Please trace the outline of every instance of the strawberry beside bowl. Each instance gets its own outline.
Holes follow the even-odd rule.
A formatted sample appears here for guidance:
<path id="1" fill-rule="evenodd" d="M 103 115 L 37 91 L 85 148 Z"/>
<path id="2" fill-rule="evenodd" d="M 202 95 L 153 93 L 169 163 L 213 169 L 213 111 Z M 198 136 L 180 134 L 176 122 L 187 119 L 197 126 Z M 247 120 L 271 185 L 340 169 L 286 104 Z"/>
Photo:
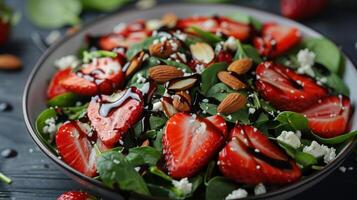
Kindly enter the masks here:
<path id="1" fill-rule="evenodd" d="M 134 87 L 126 89 L 117 95 L 109 95 L 123 84 L 122 80 L 125 75 L 120 71 L 107 71 L 101 63 L 117 63 L 122 64 L 123 60 L 119 55 L 106 52 L 102 53 L 112 58 L 99 58 L 74 74 L 67 70 L 58 71 L 49 86 L 48 81 L 56 70 L 52 65 L 57 59 L 70 54 L 76 54 L 82 46 L 87 35 L 101 35 L 109 33 L 120 22 L 132 23 L 134 19 L 156 19 L 164 15 L 169 11 L 181 18 L 197 15 L 208 16 L 223 13 L 246 13 L 265 24 L 260 34 L 251 41 L 261 55 L 274 59 L 281 56 L 294 45 L 298 44 L 300 35 L 305 38 L 321 38 L 322 35 L 296 22 L 257 10 L 237 6 L 219 5 L 193 5 L 171 4 L 143 11 L 117 13 L 100 19 L 85 27 L 77 33 L 64 39 L 50 48 L 40 59 L 30 76 L 24 91 L 23 102 L 23 111 L 26 124 L 31 136 L 44 153 L 72 178 L 89 189 L 109 198 L 120 199 L 130 196 L 146 199 L 155 199 L 159 197 L 143 195 L 147 189 L 138 185 L 138 193 L 112 189 L 113 181 L 107 176 L 100 176 L 103 182 L 91 177 L 97 176 L 93 155 L 103 152 L 121 142 L 121 133 L 126 132 L 139 118 L 144 109 L 143 101 L 144 95 Z M 315 170 L 302 178 L 299 166 L 306 164 L 305 160 L 297 165 L 286 153 L 298 157 L 295 150 L 281 142 L 280 149 L 276 144 L 276 138 L 267 139 L 262 133 L 252 126 L 246 125 L 235 125 L 228 134 L 223 117 L 203 117 L 181 113 L 171 116 L 175 108 L 186 112 L 190 110 L 191 99 L 184 102 L 178 107 L 172 108 L 171 102 L 175 107 L 175 99 L 163 97 L 161 101 L 166 115 L 170 115 L 163 138 L 164 157 L 170 177 L 157 168 L 152 168 L 157 179 L 164 181 L 174 179 L 182 181 L 173 181 L 173 186 L 178 187 L 187 181 L 185 177 L 197 175 L 198 171 L 205 169 L 213 155 L 217 155 L 220 175 L 252 185 L 259 185 L 259 183 L 286 185 L 279 187 L 269 187 L 267 192 L 255 196 L 250 194 L 247 198 L 256 199 L 285 199 L 301 192 L 320 181 L 338 167 L 351 151 L 355 142 L 352 137 L 340 144 L 335 159 L 321 158 L 327 165 L 322 167 L 314 166 Z M 357 130 L 357 114 L 350 111 L 353 103 L 357 98 L 357 89 L 351 87 L 349 98 L 335 94 L 326 98 L 327 90 L 317 84 L 305 75 L 300 75 L 280 65 L 269 62 L 264 62 L 256 68 L 256 90 L 260 96 L 280 110 L 289 110 L 304 114 L 309 120 L 309 125 L 315 133 L 328 138 L 334 137 L 344 131 L 349 117 L 350 130 Z M 105 101 L 117 101 L 124 96 L 130 96 L 130 100 L 107 117 L 114 102 L 106 103 L 107 109 L 94 98 L 90 103 L 87 110 L 89 120 L 96 129 L 96 137 L 92 137 L 91 130 L 80 121 L 74 121 L 62 124 L 57 132 L 55 140 L 57 150 L 45 143 L 43 138 L 36 130 L 36 119 L 39 115 L 56 116 L 57 109 L 49 109 L 47 113 L 42 112 L 47 104 L 60 106 L 57 101 L 46 101 L 46 92 L 49 99 L 68 90 L 77 94 L 92 96 L 100 92 Z M 220 26 L 213 27 L 202 18 L 193 18 L 176 24 L 180 28 L 195 26 L 213 32 L 219 31 L 242 40 L 248 39 L 247 26 L 243 26 L 227 18 L 218 18 Z M 348 58 L 343 55 L 346 65 L 343 77 L 347 86 L 356 85 L 356 69 Z M 245 88 L 244 82 L 226 80 L 232 78 L 231 73 L 220 71 L 215 78 L 232 88 L 227 91 Z M 223 113 L 230 109 L 239 109 L 234 106 L 220 105 L 224 102 L 246 102 L 240 93 L 235 92 L 228 94 L 216 109 Z M 201 142 L 201 146 L 194 145 L 186 152 L 172 146 L 184 145 L 175 142 L 187 137 L 189 141 Z M 148 70 L 152 80 L 160 84 L 165 83 L 168 76 L 155 77 L 152 73 L 158 74 L 163 67 L 157 66 Z M 289 170 L 279 170 L 266 162 L 267 157 L 279 160 L 276 165 L 289 163 Z M 98 72 L 106 79 L 97 84 L 82 78 Z M 222 50 L 217 56 L 218 62 L 232 62 L 232 55 Z M 110 36 L 100 39 L 101 48 L 105 50 L 113 48 Z M 197 54 L 188 65 L 198 71 L 196 66 L 207 59 Z M 235 162 L 242 159 L 247 165 L 238 167 L 245 172 L 249 172 L 253 177 L 235 171 L 237 165 L 226 164 Z M 204 130 L 206 135 L 201 137 L 188 137 L 187 130 Z M 322 59 L 320 54 L 316 53 L 316 60 L 330 66 L 336 66 L 335 60 Z M 198 79 L 196 74 L 188 77 L 185 81 L 191 88 Z M 140 41 L 146 31 L 128 37 L 132 41 Z M 175 79 L 165 86 L 174 89 L 182 79 Z M 182 77 L 184 72 L 165 67 L 171 73 Z M 204 48 L 207 43 L 195 43 L 190 49 Z M 279 120 L 289 122 L 291 114 L 287 112 Z M 104 159 L 114 158 L 123 161 L 128 161 L 117 153 L 114 157 L 108 156 Z M 322 47 L 313 42 L 305 44 L 311 49 Z M 301 73 L 319 75 L 319 71 L 312 72 L 305 68 Z M 325 140 L 320 138 L 319 142 L 334 143 L 338 140 Z M 253 19 L 245 16 L 246 22 L 256 25 Z M 103 172 L 105 161 L 101 166 L 97 165 L 99 173 Z M 251 192 L 251 188 L 239 184 L 234 189 L 242 187 Z M 187 93 L 176 92 L 182 98 L 187 98 Z M 334 88 L 342 93 L 346 92 L 345 87 Z M 153 56 L 157 50 L 153 47 L 148 50 Z M 230 65 L 232 71 L 245 74 L 244 70 L 237 71 Z M 228 187 L 229 193 L 219 197 L 227 197 L 233 190 Z M 211 85 L 200 90 L 210 91 Z M 134 176 L 139 175 L 134 170 L 129 171 Z M 228 115 L 225 121 L 231 121 L 232 116 Z M 310 52 L 299 51 L 299 54 L 309 54 Z M 330 70 L 337 73 L 338 69 L 332 67 Z M 258 152 L 264 153 L 265 157 L 259 157 Z M 216 180 L 223 180 L 227 183 L 225 178 L 217 177 Z M 130 75 L 130 65 L 125 73 Z M 97 144 L 93 149 L 90 141 Z M 77 112 L 73 110 L 66 110 L 72 114 Z M 265 173 L 255 171 L 263 168 Z M 68 94 L 67 101 L 74 97 Z M 120 164 L 111 160 L 111 165 Z M 122 182 L 115 182 L 122 188 Z M 271 81 L 270 77 L 275 77 L 276 81 Z M 42 125 L 51 122 L 41 121 Z M 143 57 L 143 53 L 134 56 Z M 112 70 L 117 65 L 111 64 Z M 108 120 L 116 122 L 111 125 Z M 248 139 L 251 143 L 244 145 Z M 186 191 L 179 190 L 180 195 Z M 322 83 L 327 82 L 320 77 Z M 302 120 L 297 117 L 293 121 Z M 61 159 L 56 153 L 58 149 Z M 181 159 L 179 164 L 175 159 Z M 142 145 L 150 143 L 144 141 Z M 312 102 L 318 101 L 315 106 Z M 176 124 L 184 124 L 184 127 Z"/>

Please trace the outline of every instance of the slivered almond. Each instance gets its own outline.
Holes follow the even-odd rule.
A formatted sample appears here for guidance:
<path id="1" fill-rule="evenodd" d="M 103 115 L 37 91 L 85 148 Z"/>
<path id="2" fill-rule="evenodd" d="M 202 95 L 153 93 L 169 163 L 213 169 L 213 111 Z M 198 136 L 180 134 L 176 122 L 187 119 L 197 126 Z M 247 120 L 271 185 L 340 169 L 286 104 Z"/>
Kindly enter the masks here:
<path id="1" fill-rule="evenodd" d="M 228 68 L 228 71 L 234 72 L 239 75 L 245 74 L 245 73 L 249 71 L 252 66 L 252 59 L 248 58 L 243 58 L 238 60 L 237 60 L 231 63 Z"/>
<path id="2" fill-rule="evenodd" d="M 210 63 L 214 58 L 214 51 L 210 45 L 206 43 L 202 42 L 200 42 L 190 45 L 190 50 L 193 58 L 197 60 L 206 64 Z"/>
<path id="3" fill-rule="evenodd" d="M 161 100 L 162 105 L 163 109 L 164 112 L 167 117 L 170 117 L 178 112 L 174 107 L 172 103 L 172 99 L 169 97 L 163 97 Z"/>
<path id="4" fill-rule="evenodd" d="M 243 95 L 239 93 L 229 93 L 218 106 L 217 108 L 217 112 L 225 114 L 229 114 L 233 113 L 237 111 L 246 105 L 246 97 Z"/>
<path id="5" fill-rule="evenodd" d="M 190 76 L 188 77 L 184 77 L 171 80 L 170 81 L 167 88 L 170 90 L 186 90 L 190 88 L 197 82 L 198 78 L 195 76 Z"/>
<path id="6" fill-rule="evenodd" d="M 173 79 L 176 78 L 182 77 L 184 73 L 180 70 L 175 67 L 167 65 L 157 65 L 157 66 L 150 68 L 149 69 L 149 77 L 155 81 L 159 83 L 165 83 L 165 82 Z"/>
<path id="7" fill-rule="evenodd" d="M 0 57 L 0 69 L 7 70 L 16 70 L 20 69 L 22 65 L 22 61 L 17 57 L 13 55 L 9 54 L 1 54 Z"/>
<path id="8" fill-rule="evenodd" d="M 221 81 L 233 89 L 236 90 L 244 89 L 246 86 L 246 85 L 233 75 L 229 72 L 225 71 L 222 71 L 217 74 L 219 80 Z"/>
<path id="9" fill-rule="evenodd" d="M 173 97 L 172 95 L 173 101 L 173 105 L 175 109 L 181 112 L 189 112 L 191 109 L 191 98 L 189 94 L 183 91 L 179 91 L 181 92 L 177 92 Z"/>
<path id="10" fill-rule="evenodd" d="M 149 146 L 150 143 L 148 139 L 146 139 L 141 145 L 141 147 Z"/>
<path id="11" fill-rule="evenodd" d="M 140 68 L 141 64 L 142 64 L 145 53 L 146 52 L 142 51 L 138 53 L 130 62 L 130 63 L 125 72 L 126 77 L 129 77 Z"/>
<path id="12" fill-rule="evenodd" d="M 169 28 L 171 28 L 175 27 L 176 23 L 177 25 L 178 17 L 173 13 L 168 13 L 164 15 L 161 20 L 161 23 Z"/>
<path id="13" fill-rule="evenodd" d="M 167 41 L 158 43 L 150 45 L 149 47 L 149 51 L 150 55 L 161 58 L 167 58 L 172 54 L 176 52 L 177 52 L 179 45 L 180 47 L 180 42 L 179 42 L 176 40 L 169 40 Z"/>

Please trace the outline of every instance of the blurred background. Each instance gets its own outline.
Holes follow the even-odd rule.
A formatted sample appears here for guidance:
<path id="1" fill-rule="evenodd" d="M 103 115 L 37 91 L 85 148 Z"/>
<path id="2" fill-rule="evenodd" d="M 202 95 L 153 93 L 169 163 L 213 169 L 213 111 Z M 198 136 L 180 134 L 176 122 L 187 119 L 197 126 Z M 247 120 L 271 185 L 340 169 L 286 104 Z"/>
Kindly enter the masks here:
<path id="1" fill-rule="evenodd" d="M 21 98 L 26 79 L 36 62 L 42 54 L 50 45 L 59 40 L 65 35 L 71 34 L 79 30 L 85 24 L 92 21 L 101 16 L 130 9 L 147 9 L 165 3 L 222 3 L 246 6 L 263 10 L 294 19 L 316 30 L 333 40 L 356 64 L 357 62 L 357 1 L 353 0 L 34 0 L 0 0 L 0 150 L 0 171 L 10 177 L 13 182 L 10 186 L 0 182 L 0 199 L 54 199 L 64 191 L 80 188 L 74 182 L 57 170 L 53 163 L 42 154 L 32 141 L 27 133 L 22 117 Z M 357 177 L 356 168 L 357 156 L 353 153 L 339 170 L 335 172 L 316 186 L 301 194 L 293 199 L 334 199 L 344 197 L 344 199 L 355 199 L 357 195 L 355 189 L 357 185 Z"/>

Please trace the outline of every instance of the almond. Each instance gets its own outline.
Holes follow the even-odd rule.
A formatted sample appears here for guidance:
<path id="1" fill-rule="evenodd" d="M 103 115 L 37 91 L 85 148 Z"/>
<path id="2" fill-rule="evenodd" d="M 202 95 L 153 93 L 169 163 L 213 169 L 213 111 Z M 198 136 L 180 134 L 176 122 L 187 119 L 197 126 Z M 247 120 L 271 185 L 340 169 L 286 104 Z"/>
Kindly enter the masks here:
<path id="1" fill-rule="evenodd" d="M 140 52 L 132 59 L 127 67 L 127 70 L 126 68 L 125 73 L 126 77 L 129 77 L 140 68 L 141 64 L 142 64 L 145 53 L 146 52 L 142 51 Z"/>
<path id="2" fill-rule="evenodd" d="M 229 114 L 233 113 L 237 111 L 246 105 L 246 97 L 243 95 L 239 93 L 229 93 L 218 106 L 217 108 L 217 112 L 225 114 Z"/>
<path id="3" fill-rule="evenodd" d="M 192 87 L 197 81 L 198 80 L 197 76 L 193 75 L 193 76 L 184 77 L 171 80 L 170 81 L 167 88 L 170 90 L 186 90 Z"/>
<path id="4" fill-rule="evenodd" d="M 162 42 L 153 44 L 149 46 L 149 52 L 151 56 L 153 56 L 161 58 L 167 58 L 172 54 L 176 52 L 177 52 L 178 48 L 180 45 L 180 43 L 176 40 L 169 40 Z"/>
<path id="5" fill-rule="evenodd" d="M 231 63 L 228 68 L 228 71 L 234 72 L 239 75 L 245 74 L 245 73 L 249 71 L 249 70 L 252 66 L 252 59 L 248 58 L 244 58 L 237 60 Z"/>
<path id="6" fill-rule="evenodd" d="M 20 69 L 22 65 L 22 61 L 17 57 L 13 55 L 9 54 L 1 54 L 0 57 L 0 69 L 7 70 L 16 70 Z"/>
<path id="7" fill-rule="evenodd" d="M 157 66 L 150 68 L 149 69 L 149 77 L 155 81 L 159 83 L 165 83 L 165 82 L 173 79 L 176 78 L 182 77 L 184 73 L 180 70 L 175 67 L 167 65 L 157 65 Z"/>
<path id="8" fill-rule="evenodd" d="M 236 90 L 244 89 L 246 86 L 246 85 L 233 75 L 229 72 L 225 71 L 222 71 L 217 74 L 219 80 L 221 81 L 233 89 Z"/>
<path id="9" fill-rule="evenodd" d="M 163 97 L 161 100 L 162 105 L 163 109 L 164 112 L 167 117 L 170 117 L 178 112 L 174 107 L 172 104 L 172 99 L 169 97 Z"/>
<path id="10" fill-rule="evenodd" d="M 167 28 L 172 28 L 176 26 L 178 19 L 178 17 L 173 13 L 168 13 L 164 15 L 161 20 L 162 25 L 169 27 Z"/>
<path id="11" fill-rule="evenodd" d="M 181 112 L 188 112 L 192 109 L 190 108 L 191 104 L 191 96 L 187 93 L 183 91 L 179 91 L 181 92 L 178 92 L 174 95 L 172 96 L 173 100 L 173 105 L 175 109 Z"/>
<path id="12" fill-rule="evenodd" d="M 147 139 L 144 141 L 143 142 L 141 145 L 141 147 L 144 147 L 149 146 L 150 143 L 148 139 Z"/>
<path id="13" fill-rule="evenodd" d="M 210 45 L 206 43 L 202 42 L 200 42 L 190 45 L 190 50 L 193 58 L 203 63 L 207 64 L 211 62 L 214 58 L 214 51 Z"/>

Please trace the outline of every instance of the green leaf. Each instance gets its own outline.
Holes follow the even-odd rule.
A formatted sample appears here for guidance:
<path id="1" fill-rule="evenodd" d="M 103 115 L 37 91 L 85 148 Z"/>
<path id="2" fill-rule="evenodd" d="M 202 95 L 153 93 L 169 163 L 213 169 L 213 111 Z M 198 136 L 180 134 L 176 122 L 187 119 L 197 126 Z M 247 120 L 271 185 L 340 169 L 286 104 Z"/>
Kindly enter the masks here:
<path id="1" fill-rule="evenodd" d="M 338 74 L 342 57 L 342 55 L 340 51 L 336 45 L 329 40 L 325 38 L 307 38 L 303 40 L 302 45 L 315 53 L 316 57 L 315 58 L 315 62 L 316 62 L 323 65 L 327 68 L 332 72 Z"/>
<path id="2" fill-rule="evenodd" d="M 338 136 L 331 138 L 323 138 L 311 132 L 311 133 L 316 139 L 316 140 L 320 142 L 320 143 L 327 144 L 331 145 L 338 144 L 342 143 L 350 139 L 355 137 L 357 135 L 357 131 L 351 131 L 351 132 L 343 134 L 343 135 Z"/>
<path id="3" fill-rule="evenodd" d="M 195 33 L 200 36 L 203 40 L 212 45 L 222 41 L 224 40 L 220 37 L 210 32 L 206 31 L 203 30 L 197 27 L 193 26 L 194 27 L 190 27 L 189 30 Z"/>
<path id="4" fill-rule="evenodd" d="M 212 97 L 220 101 L 221 101 L 230 93 L 234 92 L 236 91 L 230 88 L 230 87 L 223 83 L 218 83 L 214 85 L 208 90 L 208 91 L 206 95 L 208 97 Z"/>
<path id="5" fill-rule="evenodd" d="M 146 195 L 150 195 L 149 191 L 146 184 L 143 179 L 138 172 L 137 173 L 130 163 L 125 157 L 125 156 L 118 152 L 114 151 L 105 152 L 100 155 L 97 161 L 97 170 L 99 174 L 101 179 L 107 186 L 111 187 L 115 184 L 118 184 L 120 189 L 134 192 Z"/>
<path id="6" fill-rule="evenodd" d="M 74 106 L 78 100 L 79 101 L 81 98 L 81 97 L 74 93 L 69 92 L 65 92 L 67 93 L 64 93 L 54 97 L 47 102 L 48 105 L 52 107 L 57 107 L 55 106 L 62 107 L 67 107 Z"/>
<path id="7" fill-rule="evenodd" d="M 150 128 L 155 130 L 164 126 L 167 120 L 166 118 L 158 117 L 157 117 L 153 115 L 151 115 L 149 119 Z"/>
<path id="8" fill-rule="evenodd" d="M 51 136 L 47 134 L 49 133 L 44 133 L 43 130 L 44 126 L 46 126 L 45 120 L 52 118 L 56 118 L 57 117 L 57 113 L 54 108 L 47 108 L 39 114 L 36 120 L 36 129 L 39 134 L 39 136 L 44 142 L 49 143 L 51 142 Z"/>
<path id="9" fill-rule="evenodd" d="M 235 12 L 227 16 L 235 21 L 242 23 L 242 24 L 253 25 L 254 28 L 259 31 L 262 27 L 262 23 L 253 17 L 241 12 Z"/>
<path id="10" fill-rule="evenodd" d="M 250 124 L 248 111 L 247 107 L 244 107 L 236 112 L 229 115 L 220 114 L 225 120 L 230 122 L 234 123 L 238 121 L 242 123 L 243 124 Z M 198 104 L 202 110 L 211 115 L 216 115 L 217 113 L 217 105 L 209 103 L 202 102 Z"/>
<path id="11" fill-rule="evenodd" d="M 82 118 L 86 115 L 88 106 L 88 103 L 85 104 L 81 106 L 67 107 L 63 107 L 62 110 L 65 115 L 67 115 L 68 119 L 71 120 L 77 120 Z"/>
<path id="12" fill-rule="evenodd" d="M 173 178 L 169 176 L 165 173 L 159 169 L 155 166 L 151 166 L 149 169 L 149 172 L 161 178 L 170 182 L 172 182 L 174 179 Z"/>
<path id="13" fill-rule="evenodd" d="M 307 131 L 308 129 L 308 120 L 302 115 L 301 114 L 289 111 L 285 111 L 280 113 L 279 114 L 275 119 L 277 121 L 281 123 L 280 126 L 286 126 L 296 131 Z"/>
<path id="14" fill-rule="evenodd" d="M 262 62 L 263 61 L 260 56 L 260 55 L 256 49 L 252 46 L 248 44 L 243 44 L 238 40 L 236 40 L 237 44 L 237 49 L 236 53 L 233 58 L 235 60 L 236 60 L 244 58 L 250 58 L 252 59 L 254 63 L 258 64 Z"/>
<path id="15" fill-rule="evenodd" d="M 115 10 L 130 2 L 130 0 L 104 0 L 106 1 L 100 0 L 80 0 L 82 4 L 84 9 L 94 10 L 106 12 L 114 11 Z"/>
<path id="16" fill-rule="evenodd" d="M 234 182 L 227 178 L 223 177 L 216 176 L 209 181 L 207 187 L 206 186 L 205 199 L 208 200 L 222 200 L 226 198 L 232 191 L 237 189 L 238 187 L 238 185 L 234 183 Z"/>
<path id="17" fill-rule="evenodd" d="M 204 177 L 204 183 L 207 187 L 209 180 L 210 180 L 214 169 L 216 165 L 215 161 L 213 160 L 212 162 L 211 160 L 207 166 L 206 171 Z"/>
<path id="18" fill-rule="evenodd" d="M 27 13 L 30 20 L 36 25 L 43 28 L 59 28 L 65 25 L 74 25 L 80 22 L 79 14 L 81 13 L 82 8 L 81 3 L 77 0 L 27 0 Z"/>
<path id="19" fill-rule="evenodd" d="M 153 144 L 154 148 L 155 148 L 159 151 L 161 152 L 163 147 L 162 146 L 162 139 L 163 135 L 163 131 L 162 129 L 157 132 L 155 140 L 154 139 Z"/>
<path id="20" fill-rule="evenodd" d="M 131 165 L 134 166 L 139 166 L 145 164 L 152 165 L 156 165 L 157 161 L 160 159 L 161 155 L 161 153 L 154 148 L 149 146 L 144 146 L 146 147 L 138 147 L 129 149 L 129 153 L 126 157 L 126 158 Z"/>
<path id="21" fill-rule="evenodd" d="M 224 62 L 219 62 L 221 63 L 217 63 L 213 64 L 203 71 L 201 75 L 201 85 L 200 90 L 201 88 L 201 93 L 205 95 L 211 87 L 217 83 L 218 82 L 217 73 L 221 71 L 223 71 L 227 68 L 227 64 Z"/>
<path id="22" fill-rule="evenodd" d="M 117 53 L 116 52 L 101 50 L 97 50 L 93 51 L 89 51 L 91 52 L 85 51 L 83 51 L 82 54 L 83 62 L 86 63 L 90 62 L 93 58 L 108 57 L 114 58 L 117 57 Z"/>
<path id="23" fill-rule="evenodd" d="M 130 60 L 138 53 L 143 50 L 148 49 L 148 47 L 152 44 L 155 39 L 158 39 L 155 37 L 150 37 L 148 38 L 147 38 L 141 42 L 133 45 L 127 50 L 126 55 L 128 59 L 129 60 Z"/>
<path id="24" fill-rule="evenodd" d="M 323 83 L 327 86 L 332 89 L 333 89 L 336 94 L 342 94 L 348 97 L 350 92 L 349 89 L 345 84 L 344 82 L 337 74 L 331 73 L 327 75 L 323 75 L 315 70 L 313 71 L 315 72 L 317 79 L 326 78 L 326 83 Z"/>

